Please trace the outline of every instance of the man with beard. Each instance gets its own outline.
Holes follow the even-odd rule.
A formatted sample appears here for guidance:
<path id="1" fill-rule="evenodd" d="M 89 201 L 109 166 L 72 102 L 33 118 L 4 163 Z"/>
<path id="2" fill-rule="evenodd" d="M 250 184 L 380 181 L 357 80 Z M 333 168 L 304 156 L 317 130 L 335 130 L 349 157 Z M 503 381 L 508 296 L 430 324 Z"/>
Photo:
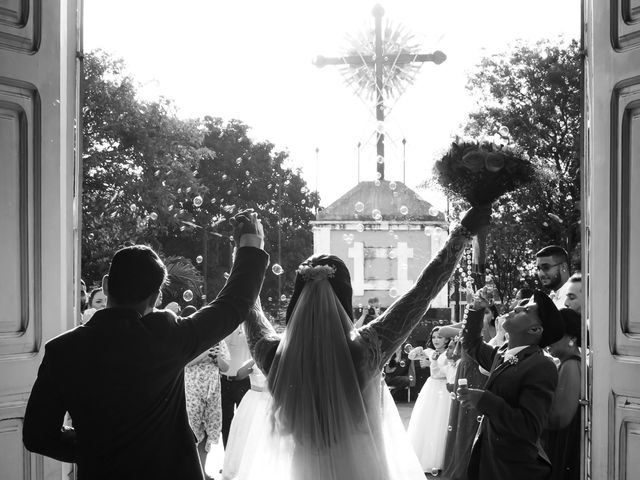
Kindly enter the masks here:
<path id="1" fill-rule="evenodd" d="M 538 277 L 543 287 L 549 291 L 549 295 L 558 309 L 565 307 L 565 303 L 568 286 L 569 288 L 568 280 L 571 275 L 570 271 L 568 255 L 567 251 L 562 247 L 555 245 L 545 247 L 536 253 L 537 261 L 537 269 Z"/>

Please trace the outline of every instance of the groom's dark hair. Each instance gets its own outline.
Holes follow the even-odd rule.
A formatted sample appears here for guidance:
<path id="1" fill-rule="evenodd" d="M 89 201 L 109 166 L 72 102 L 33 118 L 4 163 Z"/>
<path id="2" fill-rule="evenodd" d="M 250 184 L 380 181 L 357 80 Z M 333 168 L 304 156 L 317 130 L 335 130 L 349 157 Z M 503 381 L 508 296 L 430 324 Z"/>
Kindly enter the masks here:
<path id="1" fill-rule="evenodd" d="M 153 293 L 158 292 L 166 281 L 167 273 L 165 265 L 153 249 L 144 245 L 135 245 L 118 250 L 111 261 L 108 279 L 108 296 L 119 304 L 128 305 L 139 303 Z"/>

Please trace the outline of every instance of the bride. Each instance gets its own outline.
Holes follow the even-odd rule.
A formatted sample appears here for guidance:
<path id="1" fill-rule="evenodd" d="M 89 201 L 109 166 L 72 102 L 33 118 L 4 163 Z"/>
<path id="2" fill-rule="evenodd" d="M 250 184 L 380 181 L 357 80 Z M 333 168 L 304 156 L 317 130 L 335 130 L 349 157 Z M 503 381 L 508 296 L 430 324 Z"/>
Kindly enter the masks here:
<path id="1" fill-rule="evenodd" d="M 384 364 L 401 345 L 426 312 L 430 302 L 447 282 L 472 234 L 489 223 L 490 207 L 475 207 L 468 211 L 459 227 L 455 228 L 439 253 L 422 272 L 414 286 L 371 323 L 357 329 L 353 327 L 350 275 L 345 263 L 333 255 L 315 255 L 306 260 L 297 271 L 294 291 L 286 313 L 287 326 L 280 339 L 257 305 L 245 324 L 249 345 L 258 366 L 265 373 L 271 398 L 265 403 L 266 415 L 253 415 L 250 449 L 246 449 L 232 478 L 241 479 L 314 480 L 377 480 L 424 479 L 424 474 L 416 458 L 388 389 L 382 386 L 381 371 Z"/>

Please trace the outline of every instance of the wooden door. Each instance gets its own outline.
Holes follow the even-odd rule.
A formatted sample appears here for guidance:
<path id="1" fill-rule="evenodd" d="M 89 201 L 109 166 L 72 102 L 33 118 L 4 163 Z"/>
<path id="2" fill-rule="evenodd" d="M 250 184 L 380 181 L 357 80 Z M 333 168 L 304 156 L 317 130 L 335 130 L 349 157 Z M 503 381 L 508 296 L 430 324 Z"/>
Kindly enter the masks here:
<path id="1" fill-rule="evenodd" d="M 585 137 L 586 157 L 583 166 L 583 214 L 584 238 L 583 255 L 586 274 L 586 313 L 590 328 L 593 370 L 591 420 L 590 479 L 640 480 L 640 309 L 636 300 L 640 297 L 640 0 L 586 0 L 584 4 L 586 59 Z"/>
<path id="2" fill-rule="evenodd" d="M 78 105 L 77 79 L 79 70 L 77 56 L 80 34 L 77 0 L 1 0 L 0 5 L 0 363 L 0 479 L 61 478 L 64 468 L 57 462 L 30 454 L 22 445 L 22 424 L 26 403 L 42 357 L 44 343 L 74 324 L 76 276 L 78 269 L 77 235 L 78 229 L 79 164 L 75 155 L 76 137 L 74 126 Z"/>

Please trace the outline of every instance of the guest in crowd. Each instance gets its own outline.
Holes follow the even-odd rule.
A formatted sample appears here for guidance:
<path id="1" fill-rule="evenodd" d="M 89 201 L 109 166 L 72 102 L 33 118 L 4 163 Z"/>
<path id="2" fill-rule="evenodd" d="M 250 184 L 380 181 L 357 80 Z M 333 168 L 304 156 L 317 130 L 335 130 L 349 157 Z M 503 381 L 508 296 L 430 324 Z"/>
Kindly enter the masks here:
<path id="1" fill-rule="evenodd" d="M 369 323 L 380 315 L 380 305 L 378 297 L 373 297 L 368 299 L 368 307 L 363 309 L 362 313 L 359 319 L 355 322 L 355 327 L 358 328 Z"/>
<path id="2" fill-rule="evenodd" d="M 390 390 L 395 401 L 400 401 L 403 394 L 405 402 L 407 399 L 407 389 L 410 388 L 412 381 L 410 374 L 411 361 L 401 345 L 396 351 L 384 368 L 385 377 L 385 381 Z"/>
<path id="3" fill-rule="evenodd" d="M 534 291 L 532 288 L 525 287 L 518 290 L 515 295 L 509 306 L 511 310 L 515 309 L 523 300 L 528 300 L 533 295 Z"/>
<path id="4" fill-rule="evenodd" d="M 579 404 L 581 377 L 581 315 L 569 308 L 559 310 L 564 322 L 565 334 L 560 340 L 548 346 L 548 350 L 551 355 L 559 360 L 560 364 L 558 368 L 558 383 L 550 412 L 546 434 L 545 448 L 552 465 L 552 473 L 551 480 L 578 480 L 580 476 L 580 454 L 581 424 Z"/>
<path id="5" fill-rule="evenodd" d="M 448 434 L 446 440 L 443 476 L 449 480 L 467 480 L 466 471 L 471 452 L 471 448 L 479 425 L 478 418 L 479 414 L 478 410 L 470 405 L 464 406 L 454 400 L 452 401 L 448 424 Z M 473 358 L 462 348 L 461 358 L 456 371 L 456 375 L 452 390 L 454 393 L 459 379 L 463 378 L 467 380 L 468 388 L 483 389 L 489 373 L 481 368 L 475 359 Z M 497 308 L 493 304 L 485 307 L 481 333 L 483 341 L 490 343 L 496 336 L 496 320 L 498 316 Z M 462 327 L 447 326 L 444 333 L 459 335 Z"/>
<path id="6" fill-rule="evenodd" d="M 543 348 L 559 340 L 564 335 L 562 319 L 552 300 L 541 291 L 536 291 L 528 303 L 516 307 L 513 315 L 507 316 L 503 326 L 508 335 L 508 343 L 501 347 L 492 347 L 483 342 L 481 333 L 484 313 L 488 303 L 480 292 L 476 295 L 463 332 L 463 344 L 465 351 L 490 373 L 483 389 L 458 387 L 457 394 L 464 408 L 474 407 L 482 416 L 477 438 L 473 446 L 467 470 L 468 480 L 532 480 L 547 479 L 551 472 L 551 465 L 540 443 L 540 439 L 548 418 L 558 381 L 558 375 L 554 362 L 543 354 Z"/>
<path id="7" fill-rule="evenodd" d="M 155 310 L 154 305 L 167 276 L 166 266 L 151 248 L 140 245 L 120 249 L 113 257 L 108 275 L 102 281 L 108 299 L 107 308 L 97 311 L 91 321 L 51 340 L 46 344 L 44 356 L 26 408 L 23 427 L 23 441 L 27 450 L 78 465 L 78 478 L 101 480 L 111 479 L 202 480 L 202 472 L 193 433 L 189 425 L 185 402 L 184 366 L 230 333 L 246 318 L 260 291 L 268 263 L 268 255 L 263 251 L 264 233 L 256 214 L 244 211 L 235 216 L 234 238 L 238 247 L 229 278 L 215 300 L 189 317 L 181 320 L 168 310 Z M 62 428 L 65 411 L 70 413 L 74 428 Z"/>
<path id="8" fill-rule="evenodd" d="M 95 288 L 90 292 L 88 302 L 88 308 L 84 311 L 82 319 L 82 323 L 88 322 L 95 313 L 100 310 L 106 308 L 107 304 L 107 297 L 104 292 L 102 287 L 98 287 L 100 288 Z"/>
<path id="9" fill-rule="evenodd" d="M 259 368 L 253 368 L 249 376 L 251 388 L 243 397 L 231 423 L 227 444 L 225 449 L 223 473 L 223 480 L 231 480 L 240 477 L 243 464 L 247 469 L 250 465 L 253 457 L 259 448 L 259 436 L 253 434 L 259 429 L 260 425 L 269 414 L 269 402 L 271 398 L 266 385 L 267 379 Z M 260 308 L 251 310 L 249 317 L 259 315 Z"/>
<path id="10" fill-rule="evenodd" d="M 86 283 L 81 278 L 80 283 L 80 312 L 84 312 L 87 307 L 88 304 L 87 291 Z"/>
<path id="11" fill-rule="evenodd" d="M 229 351 L 229 367 L 227 371 L 221 374 L 222 404 L 222 430 L 223 442 L 226 448 L 232 420 L 238 407 L 244 396 L 251 388 L 249 376 L 253 372 L 254 361 L 251 356 L 242 323 L 232 333 L 224 339 Z"/>
<path id="12" fill-rule="evenodd" d="M 570 264 L 567 251 L 561 247 L 556 245 L 552 245 L 543 248 L 536 253 L 536 257 L 538 277 L 543 287 L 549 291 L 549 295 L 558 309 L 564 308 L 570 274 Z"/>
<path id="13" fill-rule="evenodd" d="M 418 396 L 409 421 L 408 432 L 410 439 L 424 472 L 433 472 L 437 473 L 443 468 L 444 462 L 445 446 L 451 400 L 446 386 L 448 370 L 453 368 L 454 362 L 445 354 L 451 338 L 440 335 L 441 327 L 434 327 L 430 334 L 426 349 L 421 355 L 419 351 L 412 351 L 414 359 L 424 355 L 429 359 L 431 374 Z"/>
<path id="14" fill-rule="evenodd" d="M 580 314 L 582 313 L 583 292 L 582 283 L 582 276 L 579 272 L 574 274 L 569 278 L 567 291 L 566 292 L 565 307 L 575 311 Z"/>
<path id="15" fill-rule="evenodd" d="M 185 390 L 187 411 L 190 425 L 195 435 L 202 468 L 206 479 L 210 479 L 205 470 L 207 455 L 212 445 L 219 442 L 222 421 L 221 400 L 220 373 L 228 370 L 229 353 L 223 340 L 210 349 L 205 351 L 186 365 L 185 370 Z"/>

